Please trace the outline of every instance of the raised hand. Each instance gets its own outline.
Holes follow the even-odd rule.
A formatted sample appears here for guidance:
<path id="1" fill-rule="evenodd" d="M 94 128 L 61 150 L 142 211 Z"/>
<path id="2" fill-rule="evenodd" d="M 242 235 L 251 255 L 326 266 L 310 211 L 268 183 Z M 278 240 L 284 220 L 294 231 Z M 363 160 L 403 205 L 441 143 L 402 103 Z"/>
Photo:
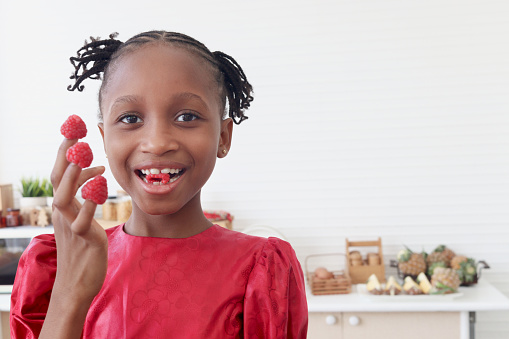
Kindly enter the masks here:
<path id="1" fill-rule="evenodd" d="M 57 157 L 51 176 L 51 180 L 54 187 L 53 211 L 52 218 L 54 227 L 57 250 L 57 272 L 49 308 L 43 327 L 40 338 L 79 338 L 81 334 L 86 315 L 93 299 L 101 289 L 106 275 L 107 263 L 107 251 L 108 243 L 105 231 L 93 218 L 97 203 L 87 199 L 82 206 L 75 197 L 78 189 L 90 179 L 104 173 L 104 167 L 95 167 L 83 169 L 74 163 L 70 163 L 66 155 L 68 149 L 77 143 L 78 139 L 65 139 L 58 150 Z"/>

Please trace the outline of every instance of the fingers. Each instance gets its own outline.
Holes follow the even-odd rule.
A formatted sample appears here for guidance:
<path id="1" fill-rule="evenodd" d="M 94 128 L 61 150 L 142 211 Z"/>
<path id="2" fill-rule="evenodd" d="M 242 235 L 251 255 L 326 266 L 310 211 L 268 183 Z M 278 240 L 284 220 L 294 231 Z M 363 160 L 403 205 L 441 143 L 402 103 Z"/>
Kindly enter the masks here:
<path id="1" fill-rule="evenodd" d="M 61 182 L 62 178 L 68 167 L 70 163 L 67 159 L 66 153 L 69 148 L 78 142 L 78 139 L 64 139 L 58 150 L 56 159 L 54 167 L 51 174 L 51 181 L 53 185 L 55 191 L 56 191 Z M 105 168 L 102 166 L 98 166 L 93 168 L 88 168 L 84 170 L 82 176 L 81 174 L 79 178 L 77 187 L 79 187 L 87 181 L 92 178 L 105 172 Z"/>
<path id="2" fill-rule="evenodd" d="M 88 168 L 83 170 L 79 177 L 78 182 L 78 187 L 80 187 L 87 181 L 95 176 L 103 174 L 105 170 L 105 166 L 96 166 L 98 167 Z"/>
<path id="3" fill-rule="evenodd" d="M 74 198 L 78 187 L 78 180 L 82 171 L 82 170 L 78 165 L 74 164 L 69 164 L 63 175 L 60 180 L 60 185 L 54 197 L 54 206 L 68 219 L 72 221 L 77 214 L 77 211 L 73 203 Z"/>
<path id="4" fill-rule="evenodd" d="M 78 139 L 64 139 L 59 148 L 57 153 L 57 157 L 51 175 L 51 181 L 55 190 L 57 189 L 60 183 L 61 179 L 65 172 L 69 163 L 66 156 L 67 149 L 69 148 L 78 142 Z"/>
<path id="5" fill-rule="evenodd" d="M 67 166 L 62 175 L 59 174 L 60 178 L 59 188 L 56 192 L 54 199 L 54 205 L 61 210 L 67 207 L 74 198 L 79 187 L 83 185 L 87 181 L 92 178 L 105 172 L 105 166 L 100 166 L 89 168 L 82 170 L 78 165 L 67 162 Z"/>
<path id="6" fill-rule="evenodd" d="M 74 233 L 78 235 L 83 236 L 90 230 L 93 219 L 97 205 L 93 202 L 89 200 L 85 200 L 85 201 L 76 218 L 71 225 L 71 229 Z"/>
<path id="7" fill-rule="evenodd" d="M 103 173 L 105 169 L 103 166 L 96 167 L 83 170 L 78 166 L 71 163 L 61 179 L 60 189 L 55 194 L 53 206 L 55 219 L 54 220 L 55 235 L 59 243 L 60 237 L 78 232 L 78 234 L 86 233 L 92 222 L 96 222 L 92 219 L 95 212 L 96 204 L 92 202 L 86 203 L 87 201 L 82 206 L 75 197 L 77 189 L 90 179 Z M 84 211 L 85 205 L 90 210 L 90 203 L 93 203 L 92 215 L 88 218 L 88 209 Z M 84 215 L 80 216 L 83 211 Z M 76 219 L 81 218 L 81 220 Z"/>

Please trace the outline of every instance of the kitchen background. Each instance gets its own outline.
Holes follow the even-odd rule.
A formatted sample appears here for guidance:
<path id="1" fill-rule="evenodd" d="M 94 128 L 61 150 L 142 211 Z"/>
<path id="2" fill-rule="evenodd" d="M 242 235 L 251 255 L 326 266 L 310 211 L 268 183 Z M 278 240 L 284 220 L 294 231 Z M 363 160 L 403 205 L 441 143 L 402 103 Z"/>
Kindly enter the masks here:
<path id="1" fill-rule="evenodd" d="M 235 215 L 234 228 L 268 224 L 282 232 L 295 248 L 301 262 L 312 253 L 345 252 L 345 239 L 375 239 L 381 235 L 386 262 L 407 244 L 411 249 L 432 251 L 438 244 L 445 244 L 458 253 L 486 261 L 493 267 L 481 276 L 509 296 L 509 3 L 505 1 L 472 1 L 434 0 L 423 2 L 398 0 L 326 1 L 143 1 L 1 1 L 0 6 L 0 183 L 12 183 L 17 188 L 21 176 L 49 176 L 60 140 L 59 127 L 68 115 L 77 114 L 84 118 L 91 131 L 85 140 L 90 143 L 95 155 L 94 166 L 107 164 L 96 124 L 98 82 L 88 81 L 84 93 L 66 91 L 72 69 L 68 60 L 90 35 L 104 37 L 117 30 L 122 41 L 143 30 L 158 29 L 181 31 L 200 40 L 213 50 L 222 50 L 238 59 L 255 88 L 255 98 L 247 122 L 235 127 L 232 152 L 217 164 L 216 170 L 203 192 L 203 205 L 208 209 L 224 209 Z M 509 312 L 478 312 L 477 338 L 509 338 Z M 112 195 L 119 189 L 110 173 L 106 172 Z"/>

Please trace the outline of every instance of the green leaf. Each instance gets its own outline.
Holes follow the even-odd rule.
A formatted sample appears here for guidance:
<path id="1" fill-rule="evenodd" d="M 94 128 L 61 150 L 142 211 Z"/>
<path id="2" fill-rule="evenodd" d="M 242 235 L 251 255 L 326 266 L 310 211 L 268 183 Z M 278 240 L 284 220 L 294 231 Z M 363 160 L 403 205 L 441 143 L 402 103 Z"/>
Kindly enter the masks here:
<path id="1" fill-rule="evenodd" d="M 456 290 L 446 285 L 441 282 L 437 282 L 436 285 L 437 290 L 429 294 L 446 294 L 447 292 L 454 293 L 456 292 Z"/>
<path id="2" fill-rule="evenodd" d="M 47 179 L 45 178 L 42 180 L 41 187 L 43 191 L 43 196 L 49 197 L 53 197 L 53 186 L 51 182 Z"/>
<path id="3" fill-rule="evenodd" d="M 44 190 L 42 186 L 42 182 L 37 178 L 22 178 L 21 181 L 22 186 L 21 189 L 21 193 L 23 197 L 39 197 L 44 196 Z"/>

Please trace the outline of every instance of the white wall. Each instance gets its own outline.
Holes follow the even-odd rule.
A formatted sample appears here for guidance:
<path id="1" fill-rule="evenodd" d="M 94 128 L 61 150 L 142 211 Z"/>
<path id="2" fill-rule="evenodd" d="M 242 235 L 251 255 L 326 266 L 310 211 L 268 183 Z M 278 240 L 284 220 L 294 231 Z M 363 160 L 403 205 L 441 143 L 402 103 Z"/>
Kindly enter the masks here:
<path id="1" fill-rule="evenodd" d="M 240 228 L 254 224 L 269 224 L 281 230 L 293 244 L 301 260 L 311 253 L 344 252 L 344 238 L 382 238 L 385 257 L 391 259 L 404 243 L 413 248 L 430 250 L 443 242 L 459 253 L 488 261 L 493 268 L 482 275 L 509 296 L 509 19 L 509 3 L 502 1 L 316 1 L 306 4 L 296 1 L 228 1 L 189 3 L 147 1 L 143 7 L 132 1 L 89 1 L 82 3 L 31 0 L 27 2 L 2 2 L 0 6 L 0 182 L 18 183 L 20 175 L 49 175 L 60 138 L 58 128 L 68 114 L 80 114 L 93 130 L 87 138 L 95 153 L 94 164 L 106 164 L 98 132 L 93 127 L 96 123 L 98 84 L 87 83 L 85 93 L 67 93 L 71 69 L 68 59 L 89 35 L 104 37 L 117 30 L 122 40 L 149 28 L 181 31 L 199 39 L 214 50 L 223 50 L 238 59 L 256 89 L 250 119 L 235 129 L 232 152 L 219 164 L 203 195 L 205 208 L 229 210 L 236 218 L 235 225 Z M 481 312 L 478 317 L 478 339 L 509 338 L 508 313 Z"/>

